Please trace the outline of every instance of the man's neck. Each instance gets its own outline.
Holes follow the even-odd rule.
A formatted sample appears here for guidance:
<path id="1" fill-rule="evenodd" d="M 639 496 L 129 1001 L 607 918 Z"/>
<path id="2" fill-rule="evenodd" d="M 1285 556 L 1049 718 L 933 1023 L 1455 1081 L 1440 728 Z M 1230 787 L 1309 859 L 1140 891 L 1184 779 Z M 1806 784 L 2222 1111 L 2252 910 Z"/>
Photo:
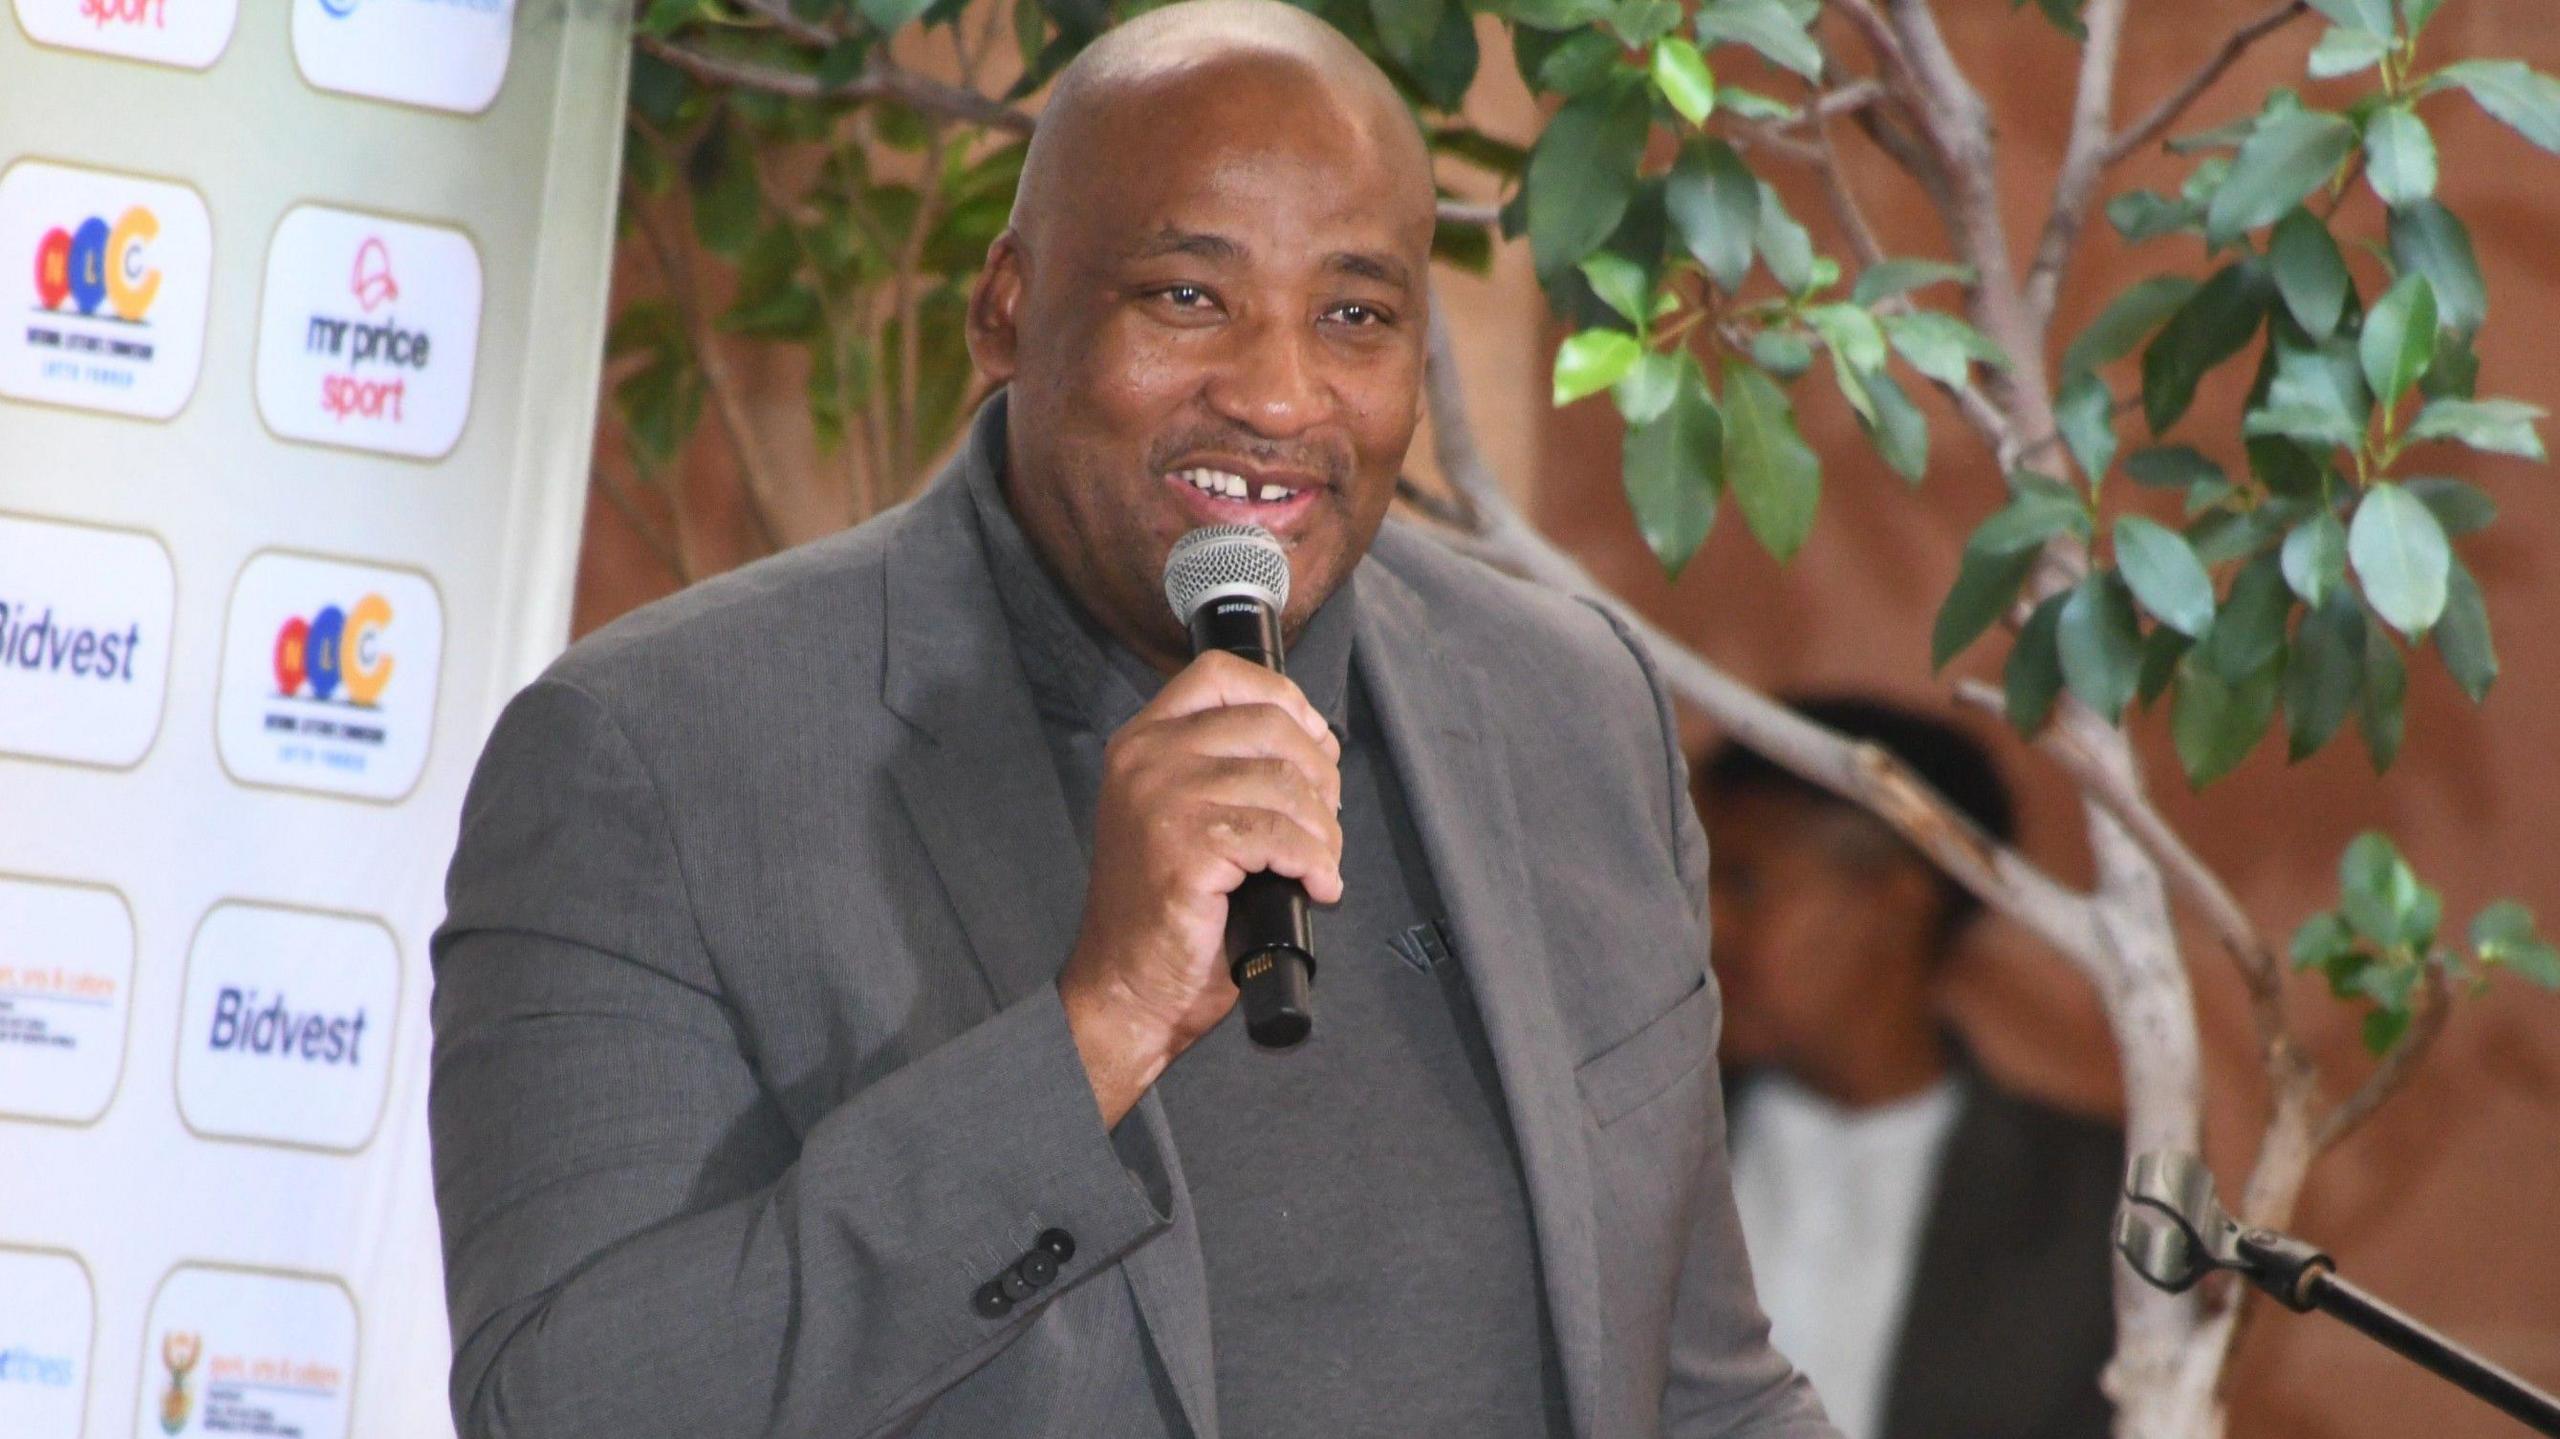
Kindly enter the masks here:
<path id="1" fill-rule="evenodd" d="M 1842 1028 L 1818 1051 L 1790 1055 L 1785 1066 L 1798 1083 L 1843 1108 L 1853 1110 L 1874 1108 L 1912 1097 L 1939 1082 L 1949 1070 L 1947 1043 L 1933 1014 L 1921 1013 Z"/>

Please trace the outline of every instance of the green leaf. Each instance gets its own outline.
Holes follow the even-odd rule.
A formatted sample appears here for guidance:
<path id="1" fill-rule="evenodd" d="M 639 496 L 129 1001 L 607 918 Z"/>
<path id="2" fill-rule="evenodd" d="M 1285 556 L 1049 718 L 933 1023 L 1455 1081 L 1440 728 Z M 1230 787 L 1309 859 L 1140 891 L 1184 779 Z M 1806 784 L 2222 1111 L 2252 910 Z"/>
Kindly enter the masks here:
<path id="1" fill-rule="evenodd" d="M 2324 511 L 2297 526 L 2288 534 L 2281 551 L 2281 569 L 2289 587 L 2306 605 L 2316 608 L 2344 584 L 2347 539 L 2345 527 L 2334 514 Z"/>
<path id="2" fill-rule="evenodd" d="M 2166 692 L 2186 655 L 2195 648 L 2195 642 L 2188 637 L 2164 626 L 2155 626 L 2144 638 L 2140 673 L 2137 688 L 2137 700 L 2147 708 Z"/>
<path id="3" fill-rule="evenodd" d="M 1498 14 L 1524 28 L 1536 31 L 1570 31 L 1594 24 L 1604 18 L 1612 7 L 1608 0 L 1500 0 L 1492 8 Z"/>
<path id="4" fill-rule="evenodd" d="M 2333 27 L 2310 52 L 2307 71 L 2313 78 L 2333 78 L 2358 72 L 2376 66 L 2390 50 L 2391 43 L 2387 38 L 2367 31 Z"/>
<path id="5" fill-rule="evenodd" d="M 932 6 L 934 0 L 855 0 L 853 7 L 880 36 L 889 36 L 920 17 Z"/>
<path id="6" fill-rule="evenodd" d="M 2437 517 L 2448 537 L 2458 537 L 2481 530 L 2494 521 L 2497 511 L 2495 503 L 2478 488 L 2458 479 L 2436 476 L 2418 476 L 2404 480 L 2404 488 L 2422 500 Z"/>
<path id="7" fill-rule="evenodd" d="M 2385 106 L 2367 121 L 2364 133 L 2368 178 L 2377 194 L 2388 205 L 2401 207 L 2432 196 L 2438 181 L 2438 154 L 2429 129 L 2408 104 Z"/>
<path id="8" fill-rule="evenodd" d="M 1684 145 L 1668 180 L 1664 204 L 1685 248 L 1698 260 L 1719 287 L 1729 293 L 1737 289 L 1749 271 L 1759 219 L 1760 184 L 1730 145 L 1719 139 L 1693 139 Z"/>
<path id="9" fill-rule="evenodd" d="M 2312 7 L 2339 27 L 2387 37 L 2394 32 L 2390 0 L 2310 0 Z"/>
<path id="10" fill-rule="evenodd" d="M 2362 1044 L 2369 1054 L 2379 1057 L 2389 1053 L 2407 1031 L 2413 1020 L 2413 1014 L 2407 1009 L 2386 1009 L 2375 1009 L 2365 1015 L 2360 1032 Z"/>
<path id="11" fill-rule="evenodd" d="M 2125 468 L 2137 484 L 2150 488 L 2187 490 L 2199 485 L 2228 489 L 2228 477 L 2223 468 L 2189 445 L 2149 446 L 2126 457 Z"/>
<path id="12" fill-rule="evenodd" d="M 2067 382 L 2055 402 L 2056 423 L 2070 451 L 2093 488 L 2102 483 L 2119 445 L 2113 419 L 2114 397 L 2104 382 L 2094 374 L 2083 372 Z"/>
<path id="13" fill-rule="evenodd" d="M 1784 392 L 1766 375 L 1742 361 L 1727 358 L 1724 367 L 1723 458 L 1725 475 L 1747 525 L 1769 553 L 1782 562 L 1792 558 L 1810 531 L 1819 499 L 1821 464 L 1801 438 Z"/>
<path id="14" fill-rule="evenodd" d="M 1608 17 L 1607 24 L 1630 50 L 1645 50 L 1677 29 L 1683 17 L 1682 7 L 1674 0 L 1620 0 Z"/>
<path id="15" fill-rule="evenodd" d="M 1886 358 L 1886 341 L 1882 330 L 1868 311 L 1854 304 L 1835 303 L 1806 307 L 1802 316 L 1835 352 L 1860 371 L 1873 371 L 1883 366 Z"/>
<path id="16" fill-rule="evenodd" d="M 1764 369 L 1786 380 L 1793 380 L 1809 369 L 1813 361 L 1812 345 L 1800 334 L 1792 331 L 1764 330 L 1752 336 L 1750 349 L 1753 360 Z"/>
<path id="17" fill-rule="evenodd" d="M 2113 724 L 2136 692 L 2142 657 L 2142 644 L 2131 593 L 2118 575 L 2101 571 L 2084 577 L 2070 593 L 2059 616 L 2057 635 L 2065 685 L 2085 704 Z"/>
<path id="18" fill-rule="evenodd" d="M 686 162 L 685 171 L 692 194 L 692 208 L 695 232 L 705 249 L 726 258 L 737 259 L 757 237 L 763 216 L 762 199 L 757 183 L 756 152 L 743 126 L 725 115 L 711 125 Z"/>
<path id="19" fill-rule="evenodd" d="M 1960 386 L 1969 379 L 1970 365 L 1975 362 L 2005 369 L 2009 360 L 1998 346 L 1962 320 L 1940 312 L 1921 310 L 1887 316 L 1883 322 L 1894 349 L 1921 374 L 1948 386 Z"/>
<path id="20" fill-rule="evenodd" d="M 2452 83 L 2466 90 L 2485 111 L 2539 147 L 2560 154 L 2560 80 L 2534 70 L 2520 61 L 2509 59 L 2468 59 L 2451 64 L 2438 71 L 2430 88 Z"/>
<path id="21" fill-rule="evenodd" d="M 2173 741 L 2191 786 L 2199 789 L 2228 774 L 2254 750 L 2274 719 L 2279 669 L 2272 662 L 2236 684 L 2226 681 L 2207 667 L 2191 661 L 2180 667 L 2171 723 Z"/>
<path id="22" fill-rule="evenodd" d="M 1770 61 L 1811 81 L 1820 82 L 1823 63 L 1821 50 L 1801 19 L 1775 0 L 1710 0 L 1697 14 L 1694 27 L 1702 44 L 1737 43 L 1748 45 Z"/>
<path id="23" fill-rule="evenodd" d="M 2198 283 L 2180 275 L 2158 275 L 2136 282 L 2115 299 L 2070 346 L 2062 360 L 2061 375 L 2066 380 L 2128 354 L 2198 291 Z"/>
<path id="24" fill-rule="evenodd" d="M 2444 665 L 2467 696 L 2476 704 L 2482 702 L 2498 676 L 2499 666 L 2491 636 L 2484 595 L 2466 566 L 2457 557 L 2449 564 L 2446 608 L 2433 636 Z"/>
<path id="25" fill-rule="evenodd" d="M 2504 965 L 2544 989 L 2560 989 L 2560 952 L 2538 934 L 2534 916 L 2527 907 L 2511 898 L 2493 903 L 2475 917 L 2468 934 L 2483 963 Z"/>
<path id="26" fill-rule="evenodd" d="M 1640 326 L 1646 323 L 1651 305 L 1651 286 L 1643 267 L 1620 255 L 1604 251 L 1585 257 L 1578 265 L 1596 296 L 1627 320 Z"/>
<path id="27" fill-rule="evenodd" d="M 1709 534 L 1723 486 L 1721 419 L 1694 358 L 1684 356 L 1679 363 L 1674 395 L 1667 409 L 1651 422 L 1630 429 L 1624 448 L 1624 484 L 1640 533 L 1663 567 L 1666 577 L 1675 579 Z"/>
<path id="28" fill-rule="evenodd" d="M 2340 115 L 2301 109 L 2264 116 L 2236 155 L 2231 172 L 2214 194 L 2206 214 L 2206 237 L 2214 245 L 2228 244 L 2250 230 L 2277 221 L 2327 181 L 2357 144 L 2357 129 Z"/>
<path id="29" fill-rule="evenodd" d="M 2365 677 L 2365 618 L 2360 605 L 2342 589 L 2333 590 L 2319 607 L 2305 614 L 2286 656 L 2283 701 L 2288 720 L 2288 758 L 2296 763 L 2319 750 L 2335 733 L 2359 696 Z"/>
<path id="30" fill-rule="evenodd" d="M 2474 345 L 2474 335 L 2468 332 L 2446 331 L 2440 335 L 2435 360 L 2420 382 L 2421 393 L 2430 398 L 2474 398 L 2476 394 L 2479 361 Z"/>
<path id="31" fill-rule="evenodd" d="M 2315 446 L 2358 443 L 2372 407 L 2355 339 L 2341 334 L 2316 347 L 2298 344 L 2281 333 L 2276 340 L 2274 372 L 2265 392 L 2264 408 L 2272 410 L 2305 409 L 2335 415 L 2333 424 L 2311 422 L 2298 427 L 2295 437 Z M 2317 488 L 2316 470 L 2309 489 Z M 2282 428 L 2265 433 L 2288 433 Z"/>
<path id="32" fill-rule="evenodd" d="M 2288 952 L 2291 965 L 2298 970 L 2321 969 L 2356 952 L 2357 941 L 2351 929 L 2336 911 L 2320 911 L 2307 918 L 2292 937 Z"/>
<path id="33" fill-rule="evenodd" d="M 2533 423 L 2547 414 L 2541 407 L 2507 399 L 2474 400 L 2438 399 L 2428 402 L 2408 431 L 2412 439 L 2449 439 L 2479 450 L 2542 460 L 2546 455 Z"/>
<path id="34" fill-rule="evenodd" d="M 2423 917 L 2422 884 L 2387 836 L 2376 830 L 2357 835 L 2341 856 L 2339 876 L 2343 915 L 2355 932 L 2370 943 L 2387 949 L 2416 939 L 2415 921 Z"/>
<path id="35" fill-rule="evenodd" d="M 1615 385 L 1635 367 L 1644 350 L 1635 336 L 1613 329 L 1590 329 L 1569 336 L 1560 346 L 1554 367 L 1553 403 L 1560 407 Z"/>
<path id="36" fill-rule="evenodd" d="M 1551 47 L 1537 63 L 1533 76 L 1536 87 L 1571 97 L 1599 96 L 1604 92 L 1615 93 L 1612 85 L 1624 72 L 1625 48 L 1605 31 L 1595 28 L 1568 37 Z"/>
<path id="37" fill-rule="evenodd" d="M 1713 111 L 1716 97 L 1715 79 L 1702 53 L 1688 40 L 1676 36 L 1661 39 L 1653 52 L 1652 73 L 1655 85 L 1674 109 L 1693 125 L 1702 125 Z"/>
<path id="38" fill-rule="evenodd" d="M 2269 663 L 2282 648 L 2293 602 L 2276 555 L 2269 553 L 2254 557 L 2236 576 L 2209 635 L 2198 648 L 2198 658 L 2226 682 L 2236 684 Z"/>
<path id="39" fill-rule="evenodd" d="M 2360 441 L 2363 433 L 2350 416 L 2335 409 L 2290 404 L 2253 411 L 2244 416 L 2244 434 L 2255 437 L 2274 436 L 2322 447 L 2355 447 Z"/>
<path id="40" fill-rule="evenodd" d="M 2424 503 L 2389 481 L 2376 481 L 2358 504 L 2349 533 L 2348 551 L 2369 602 L 2386 622 L 2414 639 L 2436 623 L 2445 606 L 2450 549 L 2441 526 Z"/>
<path id="41" fill-rule="evenodd" d="M 1446 0 L 1368 0 L 1368 10 L 1382 47 L 1400 66 L 1412 67 L 1427 50 L 1438 28 Z"/>
<path id="42" fill-rule="evenodd" d="M 2404 17 L 2409 36 L 2414 40 L 2426 27 L 2444 0 L 2400 0 L 2400 8 Z"/>
<path id="43" fill-rule="evenodd" d="M 1987 519 L 1967 541 L 1967 554 L 2006 555 L 2035 552 L 2056 535 L 2068 532 L 2086 539 L 2091 530 L 2088 510 L 2067 484 L 2021 471 L 2011 501 Z"/>
<path id="44" fill-rule="evenodd" d="M 2128 244 L 2138 245 L 2152 239 L 2201 226 L 2203 208 L 2193 201 L 2168 197 L 2148 190 L 2136 190 L 2123 193 L 2110 200 L 2105 208 L 2106 218 Z"/>
<path id="45" fill-rule="evenodd" d="M 1646 350 L 1627 374 L 1612 386 L 1613 399 L 1623 420 L 1631 427 L 1651 424 L 1671 406 L 1687 363 L 1685 355 Z"/>
<path id="46" fill-rule="evenodd" d="M 1755 244 L 1774 279 L 1790 294 L 1802 292 L 1810 281 L 1815 255 L 1808 231 L 1791 216 L 1772 187 L 1761 181 L 1758 186 Z"/>
<path id="47" fill-rule="evenodd" d="M 2376 399 L 2387 406 L 2395 404 L 2417 381 L 2433 360 L 2437 335 L 2437 314 L 2434 293 L 2423 273 L 2405 274 L 2378 300 L 2366 317 L 2358 342 L 2362 372 Z"/>
<path id="48" fill-rule="evenodd" d="M 2125 580 L 2142 607 L 2162 623 L 2191 636 L 2202 636 L 2214 622 L 2215 598 L 2211 578 L 2187 541 L 2175 532 L 2136 514 L 2119 517 L 2113 529 L 2117 560 Z"/>
<path id="49" fill-rule="evenodd" d="M 2058 644 L 2059 618 L 2069 592 L 2049 596 L 2036 607 L 2020 630 L 2004 669 L 2004 713 L 2020 735 L 2032 736 L 2047 720 L 2063 686 Z"/>
<path id="50" fill-rule="evenodd" d="M 2391 210 L 2388 227 L 2391 254 L 2396 271 L 2403 274 L 2414 270 L 2425 274 L 2435 292 L 2441 324 L 2468 335 L 2485 320 L 2487 308 L 2485 286 L 2467 227 L 2436 200 L 2425 199 Z"/>
<path id="51" fill-rule="evenodd" d="M 1529 237 L 1537 271 L 1543 276 L 1561 273 L 1606 242 L 1624 216 L 1636 189 L 1637 169 L 1649 125 L 1646 100 L 1641 93 L 1585 96 L 1568 102 L 1550 122 L 1530 154 L 1525 183 Z"/>
<path id="52" fill-rule="evenodd" d="M 1861 306 L 1871 306 L 1884 300 L 1943 282 L 1969 283 L 1972 272 L 1967 268 L 1936 261 L 1902 258 L 1883 260 L 1860 273 L 1852 291 L 1851 302 Z"/>
<path id="53" fill-rule="evenodd" d="M 2314 343 L 2325 340 L 2335 331 L 2352 285 L 2350 275 L 2338 245 L 2325 224 L 2306 209 L 2297 208 L 2280 221 L 2271 235 L 2268 259 L 2280 295 L 2292 317 Z"/>
<path id="54" fill-rule="evenodd" d="M 1908 481 L 1916 483 L 1924 477 L 1929 457 L 1929 440 L 1926 418 L 1891 374 L 1881 368 L 1864 377 L 1876 416 L 1867 427 L 1869 437 L 1886 463 Z"/>
<path id="55" fill-rule="evenodd" d="M 1934 620 L 1931 645 L 1932 670 L 1940 669 L 1974 642 L 2014 606 L 2024 581 L 2037 563 L 2037 552 L 2031 548 L 2011 553 L 1985 552 L 1969 546 L 1963 553 L 1957 578 Z"/>
<path id="56" fill-rule="evenodd" d="M 2381 626 L 2365 626 L 2365 675 L 2360 694 L 2359 724 L 2377 773 L 2387 772 L 2395 760 L 2405 734 L 2406 667 Z"/>
<path id="57" fill-rule="evenodd" d="M 2146 420 L 2155 436 L 2166 431 L 2185 413 L 2204 374 L 2248 345 L 2276 292 L 2265 268 L 2253 259 L 2242 259 L 2218 272 L 2180 306 L 2143 352 L 2143 397 Z"/>

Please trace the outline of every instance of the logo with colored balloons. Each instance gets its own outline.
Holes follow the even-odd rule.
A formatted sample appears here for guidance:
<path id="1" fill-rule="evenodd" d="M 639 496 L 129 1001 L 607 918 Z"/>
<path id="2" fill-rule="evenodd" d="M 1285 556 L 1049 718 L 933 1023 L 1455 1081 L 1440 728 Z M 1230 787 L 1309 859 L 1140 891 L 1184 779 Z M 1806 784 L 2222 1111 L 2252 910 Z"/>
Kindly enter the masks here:
<path id="1" fill-rule="evenodd" d="M 83 316 L 142 324 L 160 290 L 161 273 L 152 262 L 151 248 L 161 231 L 159 219 L 148 206 L 136 205 L 123 210 L 112 222 L 94 214 L 73 225 L 49 228 L 39 240 L 35 260 L 37 298 L 42 309 L 60 311 L 68 307 Z"/>
<path id="2" fill-rule="evenodd" d="M 366 709 L 378 708 L 396 665 L 384 639 L 393 617 L 392 605 L 379 593 L 369 593 L 349 608 L 330 603 L 309 616 L 292 616 L 278 629 L 273 652 L 274 675 L 279 697 L 348 705 Z"/>

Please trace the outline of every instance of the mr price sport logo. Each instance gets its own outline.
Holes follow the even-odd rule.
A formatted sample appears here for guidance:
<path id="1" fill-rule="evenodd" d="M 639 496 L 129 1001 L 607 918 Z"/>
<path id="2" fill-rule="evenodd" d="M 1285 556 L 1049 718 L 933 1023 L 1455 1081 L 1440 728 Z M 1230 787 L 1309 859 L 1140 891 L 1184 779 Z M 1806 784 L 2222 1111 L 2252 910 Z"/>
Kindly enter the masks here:
<path id="1" fill-rule="evenodd" d="M 61 312 L 68 303 L 78 315 L 141 327 L 158 295 L 163 277 L 151 261 L 151 247 L 162 231 L 158 218 L 148 206 L 136 205 L 124 210 L 113 223 L 93 214 L 71 227 L 57 226 L 46 231 L 38 243 L 35 258 L 36 296 L 42 312 Z M 148 362 L 155 351 L 146 340 L 74 331 L 40 323 L 27 329 L 29 346 Z"/>
<path id="2" fill-rule="evenodd" d="M 328 604 L 310 617 L 293 616 L 279 628 L 273 653 L 278 696 L 289 699 L 306 697 L 325 703 L 342 703 L 365 709 L 377 708 L 396 666 L 383 638 L 393 618 L 392 606 L 378 593 L 365 595 L 351 610 Z M 316 724 L 325 727 L 335 722 L 270 715 L 268 729 L 305 730 Z M 382 737 L 378 727 L 363 736 L 347 733 L 342 725 L 336 733 L 378 744 Z"/>
<path id="3" fill-rule="evenodd" d="M 258 403 L 270 428 L 287 438 L 430 459 L 451 451 L 468 416 L 483 287 L 478 255 L 467 236 L 454 229 L 308 205 L 294 209 L 280 222 L 269 252 L 257 369 Z"/>
<path id="4" fill-rule="evenodd" d="M 349 285 L 362 317 L 311 315 L 306 335 L 305 348 L 332 367 L 320 377 L 320 408 L 342 423 L 352 417 L 403 423 L 407 382 L 399 373 L 424 371 L 430 363 L 432 340 L 426 332 L 402 328 L 395 315 L 370 318 L 401 295 L 387 246 L 378 235 L 366 238 L 357 250 Z M 382 378 L 367 374 L 368 368 L 390 371 L 392 378 Z"/>

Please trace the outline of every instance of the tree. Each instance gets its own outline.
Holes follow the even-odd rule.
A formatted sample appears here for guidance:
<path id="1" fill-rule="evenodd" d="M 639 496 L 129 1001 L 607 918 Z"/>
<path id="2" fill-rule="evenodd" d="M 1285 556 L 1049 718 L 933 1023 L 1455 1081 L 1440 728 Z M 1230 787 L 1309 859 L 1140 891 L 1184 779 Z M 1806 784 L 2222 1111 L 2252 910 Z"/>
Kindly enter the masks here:
<path id="1" fill-rule="evenodd" d="M 2438 443 L 2542 459 L 2536 407 L 2480 394 L 2474 346 L 2488 303 L 2465 223 L 2438 201 L 2430 114 L 2474 103 L 2544 150 L 2560 150 L 2560 82 L 2509 59 L 2440 57 L 2422 43 L 2441 0 L 2291 0 L 2242 17 L 2202 68 L 2119 123 L 2113 99 L 2126 0 L 2037 0 L 2038 17 L 2079 41 L 2078 88 L 2043 224 L 2022 250 L 2000 221 L 1987 110 L 1924 0 L 1309 0 L 1407 90 L 1438 152 L 1503 198 L 1443 200 L 1440 257 L 1462 267 L 1524 240 L 1565 337 L 1553 370 L 1557 404 L 1608 396 L 1626 427 L 1625 484 L 1645 542 L 1675 575 L 1731 502 L 1747 529 L 1783 560 L 1815 523 L 1823 464 L 1797 431 L 1792 396 L 1804 384 L 1836 386 L 1886 464 L 1918 482 L 1930 453 L 1913 382 L 1939 390 L 2008 480 L 2008 502 L 1975 528 L 1933 636 L 1937 664 L 1997 633 L 2008 648 L 2002 685 L 1959 687 L 2053 757 L 2081 789 L 2097 881 L 2082 893 L 1977 832 L 1885 754 L 1832 737 L 1741 685 L 1665 634 L 1647 633 L 1674 687 L 1746 743 L 1873 810 L 2095 981 L 2119 1046 L 2133 1150 L 2197 1148 L 2201 1094 L 2196 1025 L 2171 902 L 2204 919 L 2245 981 L 2274 1106 L 2238 1208 L 2251 1223 L 2284 1226 L 2313 1161 L 2404 1083 L 2460 995 L 2500 968 L 2560 988 L 2560 955 L 2512 900 L 2456 924 L 2387 835 L 2360 836 L 2341 857 L 2339 902 L 2274 945 L 2151 802 L 2124 726 L 2165 722 L 2190 781 L 2211 783 L 2277 731 L 2300 759 L 2355 725 L 2378 771 L 2398 755 L 2408 663 L 2427 647 L 2476 702 L 2497 676 L 2484 598 L 2452 542 L 2491 523 L 2495 506 L 2476 488 L 2416 470 Z M 957 309 L 982 248 L 1002 225 L 1039 87 L 1116 15 L 1099 0 L 653 0 L 636 39 L 627 211 L 660 269 L 665 297 L 626 308 L 613 333 L 616 414 L 637 469 L 660 482 L 707 400 L 769 540 L 807 537 L 730 368 L 742 345 L 786 349 L 805 373 L 813 437 L 853 516 L 894 499 L 954 433 L 968 396 Z M 2218 1435 L 2217 1387 L 2240 1307 L 2231 1291 L 2174 1300 L 2129 1283 L 2120 1291 L 2119 1434 L 2155 1439 Z M 1600 587 L 1516 511 L 1475 447 L 1442 329 L 1427 382 L 1447 494 L 1409 492 L 1457 545 L 1568 590 Z M 2163 141 L 2192 165 L 2178 191 L 2114 194 L 2102 214 L 2156 263 L 2055 355 L 2054 302 L 2111 168 Z M 2169 138 L 2242 53 L 2288 26 L 2323 25 L 2309 71 L 2353 99 L 2329 107 L 2280 88 L 2234 124 Z M 2361 1009 L 2374 1067 L 2339 1099 L 2298 1041 L 2283 978 L 2289 962 Z M 1521 73 L 1555 108 L 1529 145 L 1478 132 L 1458 112 L 1481 64 L 1479 15 L 1498 21 Z M 1930 196 L 1943 236 L 1880 236 L 1840 160 L 1844 141 L 1881 150 Z M 2236 473 L 2177 429 L 2208 375 L 2249 377 Z M 1760 174 L 1800 166 L 1820 182 L 1822 245 Z M 2164 524 L 2126 485 L 2178 495 L 2184 519 Z M 680 526 L 664 551 L 689 579 Z M 1909 257 L 1940 238 L 1950 263 Z"/>

